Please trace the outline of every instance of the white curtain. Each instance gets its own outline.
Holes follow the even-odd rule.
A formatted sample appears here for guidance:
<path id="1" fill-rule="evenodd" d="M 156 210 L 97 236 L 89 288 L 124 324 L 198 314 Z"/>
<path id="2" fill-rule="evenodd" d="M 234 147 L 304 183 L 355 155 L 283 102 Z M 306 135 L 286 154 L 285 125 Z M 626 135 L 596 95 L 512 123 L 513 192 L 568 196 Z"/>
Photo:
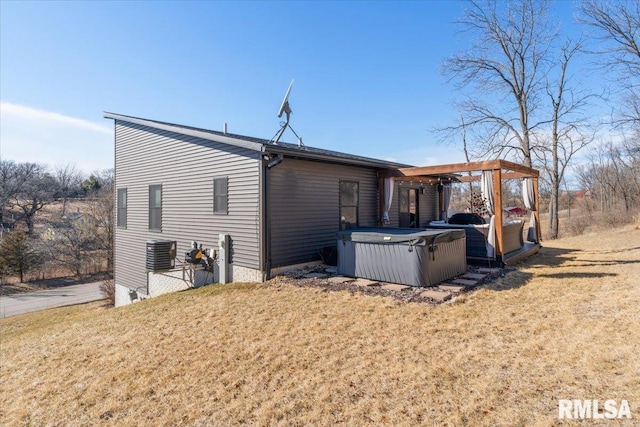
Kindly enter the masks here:
<path id="1" fill-rule="evenodd" d="M 532 178 L 524 178 L 522 182 L 522 194 L 524 203 L 526 208 L 531 211 L 530 215 L 529 226 L 527 234 L 527 240 L 533 242 L 537 242 L 537 226 L 535 216 L 535 197 Z"/>
<path id="2" fill-rule="evenodd" d="M 446 221 L 448 220 L 448 211 L 450 203 L 451 193 L 451 185 L 452 184 L 448 183 L 443 186 L 443 205 L 440 219 Z"/>
<path id="3" fill-rule="evenodd" d="M 486 208 L 490 216 L 490 222 L 487 240 L 487 258 L 495 258 L 496 253 L 495 250 L 496 243 L 495 220 L 495 210 L 493 194 L 494 189 L 493 186 L 493 170 L 482 171 L 481 182 L 481 194 L 484 200 Z"/>
<path id="4" fill-rule="evenodd" d="M 394 189 L 394 177 L 384 178 L 384 209 L 382 215 L 382 221 L 385 225 L 389 223 L 389 212 L 391 205 L 393 197 Z"/>

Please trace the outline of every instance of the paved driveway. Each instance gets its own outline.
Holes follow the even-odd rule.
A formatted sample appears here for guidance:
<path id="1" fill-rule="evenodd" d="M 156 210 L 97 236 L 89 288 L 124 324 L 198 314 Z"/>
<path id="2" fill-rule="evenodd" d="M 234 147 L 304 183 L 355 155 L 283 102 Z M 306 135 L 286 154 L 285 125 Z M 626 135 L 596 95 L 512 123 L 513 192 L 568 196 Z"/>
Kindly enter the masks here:
<path id="1" fill-rule="evenodd" d="M 0 297 L 0 318 L 3 318 L 46 309 L 90 302 L 105 299 L 99 290 L 100 282 L 67 286 L 58 288 Z"/>

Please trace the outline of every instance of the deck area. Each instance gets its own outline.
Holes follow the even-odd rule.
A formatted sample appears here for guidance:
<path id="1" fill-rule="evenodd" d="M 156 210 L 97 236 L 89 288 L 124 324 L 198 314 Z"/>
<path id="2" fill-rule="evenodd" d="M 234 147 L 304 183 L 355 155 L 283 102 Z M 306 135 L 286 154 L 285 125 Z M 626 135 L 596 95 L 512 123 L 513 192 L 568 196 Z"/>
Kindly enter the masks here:
<path id="1" fill-rule="evenodd" d="M 537 253 L 542 246 L 538 243 L 525 242 L 523 246 L 519 250 L 513 251 L 507 254 L 501 259 L 490 259 L 486 257 L 467 257 L 468 264 L 479 265 L 483 265 L 493 267 L 500 267 L 509 266 Z"/>
<path id="2" fill-rule="evenodd" d="M 512 265 L 527 257 L 531 256 L 537 253 L 540 249 L 541 245 L 538 243 L 525 242 L 523 246 L 519 250 L 511 252 L 507 254 L 503 257 L 503 264 L 506 266 Z"/>

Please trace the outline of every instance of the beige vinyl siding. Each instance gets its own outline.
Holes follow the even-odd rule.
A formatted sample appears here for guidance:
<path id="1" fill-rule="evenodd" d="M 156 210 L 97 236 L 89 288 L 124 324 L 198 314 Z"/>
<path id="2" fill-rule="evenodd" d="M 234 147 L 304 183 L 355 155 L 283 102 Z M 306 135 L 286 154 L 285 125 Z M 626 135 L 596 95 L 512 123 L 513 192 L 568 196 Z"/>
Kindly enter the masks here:
<path id="1" fill-rule="evenodd" d="M 228 233 L 231 238 L 230 262 L 240 266 L 260 269 L 259 257 L 260 237 L 259 219 L 260 153 L 256 151 L 116 120 L 115 131 L 116 188 L 127 188 L 127 229 L 116 228 L 115 243 L 115 282 L 121 285 L 142 290 L 146 287 L 145 266 L 145 241 L 152 239 L 177 240 L 178 266 L 193 240 L 203 244 L 205 248 L 217 247 L 219 233 Z M 162 231 L 149 231 L 149 185 L 162 184 Z M 228 215 L 213 214 L 213 177 L 228 177 Z"/>
<path id="2" fill-rule="evenodd" d="M 419 220 L 420 228 L 426 228 L 429 221 L 438 219 L 438 199 L 437 186 L 434 184 L 422 184 L 424 190 L 424 194 L 419 194 L 418 198 L 419 208 Z M 400 186 L 404 188 L 420 188 L 421 184 L 419 182 L 396 182 L 395 185 L 392 203 L 389 213 L 389 227 L 399 227 L 399 218 L 398 189 Z"/>
<path id="3" fill-rule="evenodd" d="M 376 171 L 371 168 L 342 165 L 286 158 L 270 172 L 271 251 L 272 267 L 294 264 L 319 259 L 319 248 L 336 245 L 336 232 L 339 228 L 339 181 L 359 182 L 359 226 L 364 227 L 376 226 L 378 219 L 378 195 Z"/>

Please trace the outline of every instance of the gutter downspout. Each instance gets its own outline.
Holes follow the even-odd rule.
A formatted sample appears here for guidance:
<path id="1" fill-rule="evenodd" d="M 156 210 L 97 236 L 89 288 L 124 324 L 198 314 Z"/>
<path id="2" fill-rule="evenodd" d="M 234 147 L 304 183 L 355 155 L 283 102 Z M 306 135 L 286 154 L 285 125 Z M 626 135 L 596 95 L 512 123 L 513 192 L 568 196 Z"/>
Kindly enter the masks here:
<path id="1" fill-rule="evenodd" d="M 265 227 L 264 236 L 264 242 L 263 246 L 264 250 L 264 257 L 265 263 L 264 268 L 265 280 L 270 280 L 272 263 L 271 256 L 271 212 L 270 189 L 270 176 L 269 171 L 282 162 L 284 158 L 282 154 L 278 154 L 275 158 L 270 157 L 266 159 L 263 157 L 263 179 L 264 183 L 263 188 L 263 215 Z"/>

